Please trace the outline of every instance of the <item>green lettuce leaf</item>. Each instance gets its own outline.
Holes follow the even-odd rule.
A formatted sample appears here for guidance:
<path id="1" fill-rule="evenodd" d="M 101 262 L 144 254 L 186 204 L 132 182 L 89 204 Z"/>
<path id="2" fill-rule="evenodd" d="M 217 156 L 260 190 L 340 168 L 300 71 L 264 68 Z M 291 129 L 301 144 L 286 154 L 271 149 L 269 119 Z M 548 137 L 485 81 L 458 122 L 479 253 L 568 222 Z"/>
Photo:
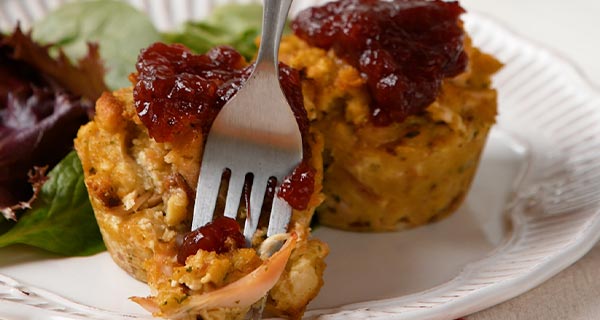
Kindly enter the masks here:
<path id="1" fill-rule="evenodd" d="M 5 231 L 0 237 L 0 247 L 16 244 L 25 244 L 41 248 L 51 252 L 65 255 L 76 256 L 90 255 L 105 250 L 101 235 L 94 216 L 83 179 L 83 170 L 80 162 L 75 152 L 72 152 L 49 172 L 49 179 L 44 185 L 38 198 L 33 204 L 32 208 L 28 210 L 20 217 L 19 222 L 6 231 L 9 226 L 10 222 L 0 223 L 0 231 Z"/>
<path id="2" fill-rule="evenodd" d="M 52 12 L 33 26 L 33 36 L 35 40 L 61 47 L 66 54 L 73 59 L 84 57 L 87 53 L 87 42 L 95 42 L 99 44 L 100 54 L 104 61 L 107 68 L 106 82 L 111 89 L 115 89 L 131 85 L 128 79 L 129 74 L 135 71 L 135 65 L 140 49 L 161 40 L 160 35 L 147 15 L 139 11 L 122 1 L 104 0 L 97 0 L 93 1 L 77 1 L 60 6 L 57 10 Z"/>
<path id="3" fill-rule="evenodd" d="M 255 43 L 256 38 L 260 35 L 262 14 L 262 6 L 255 3 L 253 4 L 230 4 L 216 7 L 213 12 L 206 20 L 198 22 L 188 22 L 183 25 L 181 31 L 163 34 L 164 41 L 170 43 L 180 43 L 199 53 L 204 53 L 214 46 L 223 45 L 230 45 L 240 52 L 247 59 L 251 59 L 255 54 L 257 50 Z M 284 32 L 290 33 L 289 25 Z"/>
<path id="4" fill-rule="evenodd" d="M 0 220 L 0 235 L 1 235 L 8 231 L 15 223 L 15 222 L 11 220 L 1 219 Z"/>

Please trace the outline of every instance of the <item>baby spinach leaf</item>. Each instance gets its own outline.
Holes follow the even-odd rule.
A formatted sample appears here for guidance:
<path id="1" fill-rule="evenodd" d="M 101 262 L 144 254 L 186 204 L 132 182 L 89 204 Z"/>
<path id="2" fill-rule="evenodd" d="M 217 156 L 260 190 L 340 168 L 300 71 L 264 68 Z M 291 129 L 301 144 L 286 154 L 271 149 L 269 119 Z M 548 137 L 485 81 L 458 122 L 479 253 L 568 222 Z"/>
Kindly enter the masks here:
<path id="1" fill-rule="evenodd" d="M 214 46 L 223 45 L 230 45 L 240 52 L 247 60 L 251 59 L 255 54 L 257 50 L 255 42 L 261 31 L 262 6 L 255 3 L 253 4 L 230 4 L 216 7 L 211 15 L 205 21 L 191 22 L 185 23 L 179 32 L 167 33 L 163 34 L 164 41 L 171 43 L 180 43 L 199 53 L 204 53 Z M 285 33 L 290 31 L 289 27 L 286 27 Z"/>
<path id="2" fill-rule="evenodd" d="M 70 58 L 79 58 L 85 56 L 88 42 L 95 42 L 99 44 L 100 56 L 104 59 L 107 69 L 106 82 L 111 89 L 130 86 L 128 75 L 135 70 L 135 63 L 140 50 L 148 45 L 161 39 L 158 32 L 147 15 L 139 11 L 122 1 L 104 0 L 94 1 L 77 1 L 60 6 L 57 10 L 52 12 L 33 26 L 33 35 L 34 39 L 60 47 Z"/>
<path id="3" fill-rule="evenodd" d="M 32 208 L 26 211 L 20 218 L 18 223 L 0 236 L 0 247 L 16 244 L 25 244 L 41 248 L 51 252 L 67 255 L 78 256 L 95 254 L 105 249 L 99 229 L 96 223 L 83 179 L 83 170 L 80 162 L 75 152 L 72 152 L 49 172 L 49 179 L 44 185 L 38 198 L 33 204 Z M 0 230 L 5 229 L 0 226 Z"/>

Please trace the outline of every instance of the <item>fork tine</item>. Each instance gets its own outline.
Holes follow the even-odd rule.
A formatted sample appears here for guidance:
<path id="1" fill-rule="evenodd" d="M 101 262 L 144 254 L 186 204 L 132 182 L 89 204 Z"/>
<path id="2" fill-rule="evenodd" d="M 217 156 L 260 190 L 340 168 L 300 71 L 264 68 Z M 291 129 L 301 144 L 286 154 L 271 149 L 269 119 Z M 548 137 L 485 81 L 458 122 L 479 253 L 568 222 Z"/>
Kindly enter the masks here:
<path id="1" fill-rule="evenodd" d="M 242 194 L 244 186 L 245 176 L 243 172 L 239 170 L 233 171 L 232 169 L 226 200 L 224 214 L 227 217 L 235 219 L 237 215 Z"/>
<path id="2" fill-rule="evenodd" d="M 276 190 L 273 201 L 273 206 L 271 211 L 270 218 L 268 226 L 267 237 L 278 234 L 287 232 L 287 226 L 290 220 L 292 212 L 291 206 L 284 200 L 277 196 L 277 192 Z"/>
<path id="3" fill-rule="evenodd" d="M 253 181 L 250 196 L 250 203 L 249 214 L 246 218 L 246 221 L 244 229 L 244 235 L 249 244 L 256 230 L 259 221 L 264 198 L 268 182 L 268 177 L 256 175 Z"/>
<path id="4" fill-rule="evenodd" d="M 202 166 L 201 169 L 202 173 L 198 182 L 194 207 L 194 212 L 191 230 L 195 230 L 200 227 L 210 222 L 212 219 L 215 209 L 221 182 L 223 171 L 214 168 Z"/>

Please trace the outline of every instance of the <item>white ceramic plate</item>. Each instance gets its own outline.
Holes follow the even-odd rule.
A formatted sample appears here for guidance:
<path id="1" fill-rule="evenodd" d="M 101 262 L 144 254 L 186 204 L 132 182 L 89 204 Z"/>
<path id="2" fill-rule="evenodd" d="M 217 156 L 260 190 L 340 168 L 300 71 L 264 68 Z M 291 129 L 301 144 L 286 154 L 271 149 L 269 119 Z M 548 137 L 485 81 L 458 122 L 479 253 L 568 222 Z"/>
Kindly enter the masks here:
<path id="1" fill-rule="evenodd" d="M 536 286 L 573 263 L 588 251 L 600 236 L 600 125 L 600 94 L 592 89 L 570 63 L 519 37 L 486 17 L 470 14 L 465 17 L 466 25 L 476 45 L 496 56 L 506 64 L 495 80 L 499 93 L 500 114 L 497 125 L 492 132 L 471 192 L 464 204 L 456 214 L 438 223 L 402 233 L 359 234 L 320 228 L 313 234 L 331 245 L 324 287 L 306 314 L 306 318 L 341 319 L 453 319 L 484 309 L 518 295 Z M 25 247 L 0 248 L 0 319 L 144 319 L 149 317 L 141 308 L 126 299 L 131 295 L 148 295 L 147 286 L 130 278 L 113 263 L 107 253 L 84 258 L 62 258 Z M 201 17 L 211 2 L 191 5 L 192 1 L 132 1 L 137 7 L 149 6 L 148 12 L 161 28 L 168 28 L 178 21 L 192 17 Z M 34 19 L 59 2 L 35 0 L 24 2 L 6 0 L 0 3 L 0 28 L 13 24 L 16 16 Z M 299 0 L 296 9 L 312 2 Z"/>

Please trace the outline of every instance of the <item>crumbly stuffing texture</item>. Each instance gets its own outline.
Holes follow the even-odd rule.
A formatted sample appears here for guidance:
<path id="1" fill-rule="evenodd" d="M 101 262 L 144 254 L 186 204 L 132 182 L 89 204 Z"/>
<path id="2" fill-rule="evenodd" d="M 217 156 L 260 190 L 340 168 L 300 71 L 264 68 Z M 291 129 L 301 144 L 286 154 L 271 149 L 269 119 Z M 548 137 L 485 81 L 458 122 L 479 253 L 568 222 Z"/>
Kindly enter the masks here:
<path id="1" fill-rule="evenodd" d="M 470 60 L 468 70 L 459 76 L 444 82 L 441 95 L 421 114 L 409 117 L 403 122 L 384 127 L 373 126 L 369 120 L 371 100 L 363 79 L 357 70 L 335 56 L 333 52 L 311 47 L 298 38 L 291 36 L 282 41 L 280 57 L 284 62 L 301 71 L 306 105 L 312 126 L 320 131 L 325 138 L 323 191 L 327 200 L 317 209 L 320 222 L 328 226 L 358 231 L 390 231 L 418 226 L 443 218 L 456 210 L 465 197 L 476 169 L 489 129 L 495 121 L 496 109 L 496 91 L 491 88 L 490 76 L 500 68 L 500 63 L 470 45 L 470 40 L 465 41 Z"/>
<path id="2" fill-rule="evenodd" d="M 155 293 L 154 300 L 158 305 L 163 313 L 175 311 L 192 296 L 210 292 L 223 287 L 235 281 L 248 274 L 261 265 L 262 261 L 254 249 L 245 248 L 222 254 L 200 250 L 197 254 L 187 257 L 185 266 L 173 266 L 169 273 L 163 273 L 165 270 L 160 270 L 161 262 L 150 259 L 145 265 L 149 273 L 149 283 L 153 284 Z M 249 309 L 249 307 L 241 308 L 222 308 L 202 311 L 204 319 L 242 319 Z M 196 319 L 195 315 L 189 315 L 189 319 Z"/>
<path id="3" fill-rule="evenodd" d="M 239 249 L 227 254 L 217 255 L 201 251 L 187 259 L 185 267 L 177 264 L 176 255 L 183 236 L 190 228 L 203 139 L 201 133 L 192 133 L 172 143 L 158 143 L 151 139 L 135 113 L 131 87 L 105 94 L 97 101 L 95 119 L 80 129 L 75 146 L 82 163 L 91 202 L 106 245 L 116 263 L 137 279 L 148 282 L 160 310 L 154 313 L 160 316 L 174 310 L 190 296 L 218 289 L 253 271 L 261 262 L 253 249 Z M 300 274 L 314 274 L 310 279 L 304 278 L 294 287 L 268 299 L 268 308 L 273 314 L 293 318 L 300 318 L 308 302 L 316 296 L 322 284 L 322 276 L 325 266 L 324 259 L 328 252 L 327 245 L 315 239 L 311 239 L 309 226 L 314 210 L 324 200 L 321 193 L 323 141 L 318 132 L 312 130 L 309 137 L 313 153 L 310 164 L 317 170 L 315 191 L 306 210 L 294 210 L 290 229 L 299 237 L 285 272 L 276 288 L 300 278 L 290 270 L 300 270 Z M 204 319 L 242 319 L 247 308 L 221 308 L 201 311 Z M 301 257 L 294 252 L 310 252 Z M 264 239 L 255 237 L 256 246 Z"/>

